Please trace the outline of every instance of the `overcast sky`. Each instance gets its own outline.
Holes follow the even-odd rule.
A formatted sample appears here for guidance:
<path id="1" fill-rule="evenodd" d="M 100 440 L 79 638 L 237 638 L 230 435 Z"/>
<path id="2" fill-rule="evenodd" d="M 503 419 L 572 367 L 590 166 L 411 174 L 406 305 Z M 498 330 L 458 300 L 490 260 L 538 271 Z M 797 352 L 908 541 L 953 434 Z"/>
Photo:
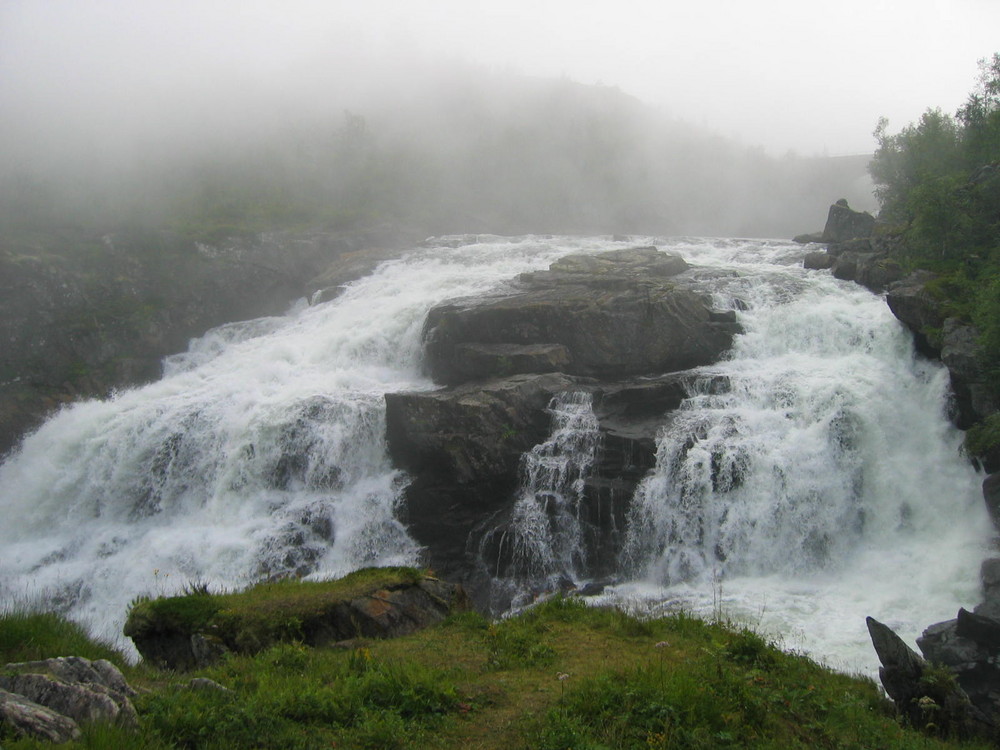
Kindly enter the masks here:
<path id="1" fill-rule="evenodd" d="M 791 149 L 803 155 L 860 153 L 873 150 L 872 132 L 880 115 L 888 116 L 892 131 L 915 119 L 930 105 L 953 113 L 976 82 L 977 60 L 1000 50 L 1000 0 L 841 0 L 831 3 L 802 0 L 572 0 L 231 0 L 0 0 L 0 107 L 34 119 L 40 129 L 84 120 L 167 124 L 187 102 L 195 102 L 206 119 L 212 119 L 212 101 L 240 102 L 247 117 L 277 104 L 261 91 L 284 91 L 315 98 L 335 96 L 332 88 L 363 80 L 368 87 L 372 70 L 383 70 L 385 81 L 402 71 L 428 71 L 443 62 L 460 61 L 537 76 L 565 76 L 575 81 L 615 86 L 674 116 L 782 155 Z M 337 83 L 321 83 L 316 70 L 338 70 Z"/>

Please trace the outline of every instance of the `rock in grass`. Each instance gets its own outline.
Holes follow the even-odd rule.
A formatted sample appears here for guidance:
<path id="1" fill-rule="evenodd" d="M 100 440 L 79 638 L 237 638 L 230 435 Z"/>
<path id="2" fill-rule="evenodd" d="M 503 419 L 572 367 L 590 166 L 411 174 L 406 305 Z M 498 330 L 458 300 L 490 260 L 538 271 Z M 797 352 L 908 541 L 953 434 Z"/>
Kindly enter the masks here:
<path id="1" fill-rule="evenodd" d="M 163 668 L 189 669 L 209 664 L 227 651 L 249 654 L 258 652 L 278 642 L 298 642 L 317 647 L 357 637 L 386 638 L 408 634 L 439 622 L 453 612 L 467 608 L 466 595 L 460 586 L 442 581 L 411 568 L 367 568 L 330 582 L 287 580 L 260 584 L 244 591 L 226 594 L 212 594 L 202 590 L 182 596 L 140 601 L 132 607 L 124 629 L 144 658 Z"/>
<path id="2" fill-rule="evenodd" d="M 0 724 L 12 727 L 16 733 L 36 739 L 57 743 L 64 743 L 80 738 L 80 728 L 75 721 L 51 709 L 29 700 L 23 696 L 0 689 Z"/>

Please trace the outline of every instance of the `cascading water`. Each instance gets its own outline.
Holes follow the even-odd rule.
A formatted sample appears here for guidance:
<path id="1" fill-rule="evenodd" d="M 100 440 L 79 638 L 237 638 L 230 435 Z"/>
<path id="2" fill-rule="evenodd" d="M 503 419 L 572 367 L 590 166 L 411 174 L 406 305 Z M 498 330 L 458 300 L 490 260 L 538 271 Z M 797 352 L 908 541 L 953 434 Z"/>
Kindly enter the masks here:
<path id="1" fill-rule="evenodd" d="M 532 595 L 543 591 L 557 589 L 563 581 L 577 582 L 586 568 L 586 550 L 580 513 L 586 479 L 595 461 L 600 441 L 599 423 L 593 411 L 591 394 L 586 392 L 565 392 L 554 397 L 548 408 L 553 418 L 551 436 L 523 456 L 521 464 L 521 487 L 510 513 L 509 521 L 485 535 L 480 546 L 480 558 L 488 563 L 495 560 L 504 560 L 504 571 L 492 571 L 493 598 L 518 606 L 528 603 Z"/>
<path id="2" fill-rule="evenodd" d="M 691 261 L 739 268 L 739 274 L 718 280 L 716 303 L 738 309 L 744 330 L 727 361 L 702 370 L 688 398 L 659 434 L 656 470 L 641 483 L 632 502 L 622 563 L 631 581 L 608 598 L 646 610 L 679 603 L 702 614 L 735 617 L 780 635 L 787 643 L 847 669 L 871 669 L 872 658 L 864 626 L 865 615 L 880 617 L 912 639 L 929 623 L 953 617 L 959 606 L 978 602 L 977 572 L 990 538 L 979 478 L 960 454 L 960 435 L 946 423 L 947 371 L 914 357 L 910 336 L 891 315 L 883 300 L 858 287 L 798 268 L 798 254 L 788 247 L 740 248 L 737 243 L 719 242 L 708 252 L 687 249 Z"/>
<path id="3" fill-rule="evenodd" d="M 366 564 L 416 562 L 419 550 L 396 515 L 406 478 L 390 466 L 384 442 L 383 393 L 435 387 L 420 373 L 420 333 L 427 310 L 445 299 L 486 293 L 521 272 L 542 268 L 568 252 L 597 252 L 624 246 L 604 239 L 456 238 L 383 265 L 330 303 L 295 309 L 286 316 L 221 327 L 168 361 L 161 382 L 65 409 L 31 436 L 0 468 L 0 596 L 5 604 L 36 601 L 67 614 L 117 642 L 128 601 L 137 595 L 171 593 L 196 580 L 227 588 L 287 573 L 326 578 Z M 864 615 L 872 614 L 912 638 L 923 626 L 976 602 L 978 566 L 988 543 L 989 529 L 976 475 L 959 453 L 960 436 L 944 419 L 947 373 L 914 357 L 909 338 L 879 299 L 865 290 L 801 268 L 802 248 L 784 243 L 725 240 L 656 241 L 686 257 L 716 296 L 715 307 L 737 310 L 744 329 L 727 361 L 697 372 L 689 399 L 660 431 L 657 469 L 643 481 L 633 500 L 621 563 L 625 579 L 602 599 L 649 611 L 680 604 L 701 613 L 725 612 L 782 635 L 785 643 L 849 668 L 871 670 Z M 585 397 L 565 395 L 553 403 L 554 435 L 525 459 L 525 482 L 507 527 L 512 579 L 582 577 L 588 567 L 577 512 L 581 483 L 594 460 L 597 432 Z"/>
<path id="4" fill-rule="evenodd" d="M 285 316 L 224 326 L 193 342 L 188 352 L 168 359 L 163 380 L 104 401 L 82 402 L 62 411 L 29 437 L 0 468 L 0 499 L 4 520 L 0 533 L 0 602 L 9 605 L 33 603 L 62 611 L 108 639 L 132 647 L 119 635 L 129 600 L 141 594 L 170 594 L 195 581 L 227 588 L 286 574 L 332 577 L 365 565 L 415 563 L 420 551 L 395 515 L 405 480 L 388 461 L 384 435 L 384 392 L 433 388 L 421 372 L 420 331 L 428 309 L 445 299 L 485 293 L 521 272 L 543 268 L 566 252 L 602 248 L 601 241 L 480 238 L 451 239 L 380 267 L 374 274 L 350 285 L 335 301 L 313 307 L 300 306 Z"/>

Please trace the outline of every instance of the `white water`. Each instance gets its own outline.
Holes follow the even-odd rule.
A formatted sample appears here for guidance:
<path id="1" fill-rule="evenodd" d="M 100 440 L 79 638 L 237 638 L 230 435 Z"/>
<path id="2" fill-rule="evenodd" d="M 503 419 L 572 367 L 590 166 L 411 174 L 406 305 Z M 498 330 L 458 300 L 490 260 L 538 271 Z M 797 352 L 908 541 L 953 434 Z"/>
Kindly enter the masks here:
<path id="1" fill-rule="evenodd" d="M 117 641 L 128 602 L 137 595 L 170 593 L 193 581 L 227 587 L 290 571 L 330 577 L 363 565 L 414 562 L 420 551 L 395 517 L 405 478 L 389 466 L 384 443 L 383 393 L 433 387 L 420 371 L 420 331 L 427 309 L 444 299 L 483 293 L 522 271 L 540 269 L 567 252 L 594 252 L 635 244 L 593 239 L 488 238 L 421 250 L 353 284 L 333 303 L 297 309 L 286 316 L 219 328 L 168 361 L 164 380 L 105 402 L 78 403 L 46 423 L 0 469 L 0 603 L 42 600 L 107 637 Z M 925 626 L 977 601 L 977 573 L 990 533 L 976 475 L 958 453 L 960 437 L 945 421 L 946 372 L 914 359 L 908 336 L 875 295 L 801 267 L 801 248 L 781 243 L 682 240 L 668 244 L 694 263 L 733 271 L 714 275 L 718 307 L 750 306 L 738 315 L 745 328 L 729 361 L 704 371 L 728 376 L 733 387 L 725 395 L 695 394 L 661 437 L 658 468 L 636 496 L 625 560 L 634 583 L 619 586 L 605 598 L 646 610 L 675 604 L 743 619 L 781 636 L 786 646 L 805 649 L 844 668 L 871 671 L 874 660 L 864 629 L 864 615 L 874 615 L 912 638 Z M 555 535 L 547 525 L 549 549 L 531 552 L 546 567 L 585 567 L 564 524 Z M 570 486 L 586 472 L 581 464 Z"/>
<path id="2" fill-rule="evenodd" d="M 480 557 L 510 555 L 507 569 L 493 578 L 494 595 L 509 599 L 514 606 L 525 605 L 537 592 L 557 589 L 563 580 L 578 581 L 585 576 L 587 562 L 580 517 L 585 482 L 595 462 L 600 442 L 599 423 L 594 413 L 591 393 L 570 391 L 554 396 L 549 407 L 552 418 L 552 430 L 548 439 L 523 455 L 521 466 L 521 487 L 513 506 L 509 522 L 485 536 L 480 547 Z"/>
<path id="3" fill-rule="evenodd" d="M 705 616 L 731 618 L 769 632 L 785 644 L 850 671 L 873 672 L 874 661 L 863 620 L 867 614 L 883 620 L 911 642 L 930 623 L 955 617 L 958 607 L 978 603 L 978 570 L 991 536 L 981 492 L 981 480 L 959 453 L 961 437 L 946 421 L 947 375 L 945 369 L 915 359 L 909 334 L 893 318 L 883 300 L 854 285 L 799 268 L 799 251 L 783 245 L 751 250 L 734 242 L 715 242 L 711 248 L 679 247 L 693 262 L 740 268 L 740 275 L 722 281 L 716 297 L 720 308 L 741 300 L 750 308 L 738 315 L 745 330 L 725 363 L 703 369 L 706 378 L 658 437 L 657 468 L 638 488 L 631 510 L 623 561 L 634 582 L 618 587 L 609 598 L 644 611 L 680 604 Z M 731 387 L 723 394 L 709 392 L 707 377 L 725 375 Z"/>

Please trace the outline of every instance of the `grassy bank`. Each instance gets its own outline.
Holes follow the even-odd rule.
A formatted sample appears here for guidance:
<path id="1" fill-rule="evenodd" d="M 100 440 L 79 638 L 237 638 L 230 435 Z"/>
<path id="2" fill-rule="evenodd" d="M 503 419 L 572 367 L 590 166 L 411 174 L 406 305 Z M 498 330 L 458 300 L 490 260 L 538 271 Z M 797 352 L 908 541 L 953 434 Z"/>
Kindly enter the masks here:
<path id="1" fill-rule="evenodd" d="M 281 643 L 252 656 L 229 656 L 213 668 L 183 674 L 127 665 L 118 657 L 130 682 L 144 694 L 136 701 L 142 726 L 138 735 L 109 727 L 90 727 L 76 746 L 92 748 L 514 748 L 921 748 L 976 747 L 945 742 L 901 726 L 874 682 L 836 673 L 800 656 L 785 653 L 751 630 L 698 620 L 684 614 L 644 622 L 615 610 L 589 608 L 576 599 L 555 599 L 512 619 L 492 623 L 472 612 L 457 614 L 438 626 L 399 639 L 367 642 L 353 649 L 309 648 L 297 643 Z M 109 653 L 55 616 L 7 614 L 0 619 L 0 663 L 72 653 L 99 658 Z M 5 750 L 43 746 L 6 733 L 0 739 Z M 187 688 L 192 677 L 210 678 L 228 690 Z"/>

